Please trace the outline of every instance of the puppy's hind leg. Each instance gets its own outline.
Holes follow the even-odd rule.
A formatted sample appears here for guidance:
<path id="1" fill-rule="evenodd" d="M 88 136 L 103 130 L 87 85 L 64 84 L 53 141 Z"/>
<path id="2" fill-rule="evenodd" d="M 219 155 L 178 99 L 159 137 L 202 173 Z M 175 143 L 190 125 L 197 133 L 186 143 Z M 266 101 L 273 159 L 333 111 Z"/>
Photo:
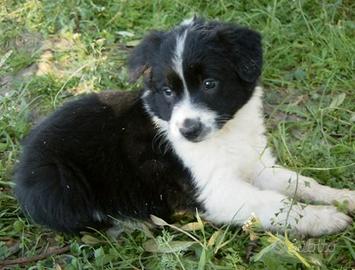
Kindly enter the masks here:
<path id="1" fill-rule="evenodd" d="M 312 178 L 304 176 L 283 167 L 270 162 L 273 159 L 268 158 L 265 163 L 265 159 L 259 161 L 255 178 L 253 180 L 253 184 L 263 190 L 274 190 L 291 197 L 295 195 L 297 199 L 313 202 L 317 202 L 325 204 L 343 203 L 345 202 L 348 206 L 349 211 L 355 211 L 355 191 L 347 189 L 338 189 L 319 184 Z"/>
<path id="2" fill-rule="evenodd" d="M 19 202 L 24 213 L 31 218 L 35 222 L 53 229 L 66 232 L 77 232 L 83 229 L 87 226 L 95 227 L 99 222 L 95 219 L 95 215 L 93 200 L 93 194 L 84 177 L 75 167 L 56 163 L 42 162 L 38 163 L 24 162 L 17 168 L 15 176 L 15 195 Z"/>

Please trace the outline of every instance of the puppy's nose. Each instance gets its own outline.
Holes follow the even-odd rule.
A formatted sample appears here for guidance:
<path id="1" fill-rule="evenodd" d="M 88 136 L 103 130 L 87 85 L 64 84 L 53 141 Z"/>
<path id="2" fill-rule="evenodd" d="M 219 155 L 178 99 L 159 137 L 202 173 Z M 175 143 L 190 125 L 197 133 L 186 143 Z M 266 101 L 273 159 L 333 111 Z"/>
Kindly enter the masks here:
<path id="1" fill-rule="evenodd" d="M 186 118 L 188 119 L 185 119 L 182 125 L 183 126 L 179 128 L 180 133 L 187 139 L 192 141 L 198 138 L 202 131 L 202 124 L 198 118 L 196 119 Z"/>

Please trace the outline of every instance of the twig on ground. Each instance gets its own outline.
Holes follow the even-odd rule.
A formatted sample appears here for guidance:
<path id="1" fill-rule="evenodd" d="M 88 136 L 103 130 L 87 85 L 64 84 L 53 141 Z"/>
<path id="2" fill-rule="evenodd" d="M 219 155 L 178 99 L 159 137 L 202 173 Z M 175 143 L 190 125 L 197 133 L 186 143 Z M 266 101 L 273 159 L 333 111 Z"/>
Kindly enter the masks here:
<path id="1" fill-rule="evenodd" d="M 43 253 L 39 255 L 31 257 L 26 257 L 10 260 L 5 260 L 1 262 L 0 263 L 0 270 L 6 269 L 4 268 L 11 265 L 22 265 L 31 263 L 36 262 L 36 261 L 45 259 L 51 256 L 62 254 L 70 250 L 70 246 L 65 246 L 65 247 L 53 249 L 50 249 Z"/>

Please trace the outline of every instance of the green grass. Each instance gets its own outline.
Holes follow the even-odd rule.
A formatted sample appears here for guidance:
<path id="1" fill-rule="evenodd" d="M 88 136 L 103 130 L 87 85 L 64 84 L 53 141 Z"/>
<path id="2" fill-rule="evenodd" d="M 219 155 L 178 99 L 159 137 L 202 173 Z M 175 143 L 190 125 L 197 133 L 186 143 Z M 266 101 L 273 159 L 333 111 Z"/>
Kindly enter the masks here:
<path id="1" fill-rule="evenodd" d="M 139 86 L 128 84 L 125 60 L 132 46 L 136 45 L 146 31 L 153 28 L 167 29 L 195 13 L 210 18 L 236 22 L 254 28 L 263 34 L 265 61 L 263 75 L 269 141 L 282 164 L 317 179 L 322 183 L 335 187 L 355 189 L 355 124 L 355 84 L 353 79 L 355 47 L 354 1 L 264 0 L 234 1 L 230 0 L 208 1 L 181 0 L 177 1 L 80 0 L 3 0 L 0 4 L 0 254 L 0 264 L 4 260 L 36 256 L 54 248 L 69 246 L 68 252 L 12 268 L 18 269 L 223 269 L 355 269 L 355 224 L 340 234 L 314 239 L 289 239 L 282 235 L 274 236 L 252 227 L 244 231 L 240 228 L 218 227 L 202 221 L 197 217 L 183 215 L 172 225 L 156 226 L 123 224 L 121 235 L 112 238 L 105 232 L 88 231 L 80 236 L 72 236 L 55 233 L 32 224 L 24 217 L 11 193 L 12 171 L 20 152 L 20 143 L 34 122 L 73 96 L 85 92 L 113 89 L 131 90 Z"/>

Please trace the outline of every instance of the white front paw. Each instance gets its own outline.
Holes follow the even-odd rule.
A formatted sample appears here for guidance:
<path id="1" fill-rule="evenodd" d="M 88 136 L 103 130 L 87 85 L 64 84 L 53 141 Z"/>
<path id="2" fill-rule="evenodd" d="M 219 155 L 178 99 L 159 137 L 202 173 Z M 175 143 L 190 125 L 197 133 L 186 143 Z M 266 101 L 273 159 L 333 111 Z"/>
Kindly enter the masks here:
<path id="1" fill-rule="evenodd" d="M 304 208 L 302 212 L 303 217 L 299 219 L 299 221 L 294 224 L 294 227 L 297 232 L 303 235 L 315 236 L 315 237 L 323 235 L 331 234 L 336 233 L 342 231 L 352 222 L 351 218 L 343 213 L 339 212 L 335 207 L 331 206 L 315 206 L 309 205 Z"/>
<path id="2" fill-rule="evenodd" d="M 347 207 L 350 212 L 355 212 L 355 190 L 344 189 L 337 191 L 334 201 L 340 203 L 345 203 Z"/>

